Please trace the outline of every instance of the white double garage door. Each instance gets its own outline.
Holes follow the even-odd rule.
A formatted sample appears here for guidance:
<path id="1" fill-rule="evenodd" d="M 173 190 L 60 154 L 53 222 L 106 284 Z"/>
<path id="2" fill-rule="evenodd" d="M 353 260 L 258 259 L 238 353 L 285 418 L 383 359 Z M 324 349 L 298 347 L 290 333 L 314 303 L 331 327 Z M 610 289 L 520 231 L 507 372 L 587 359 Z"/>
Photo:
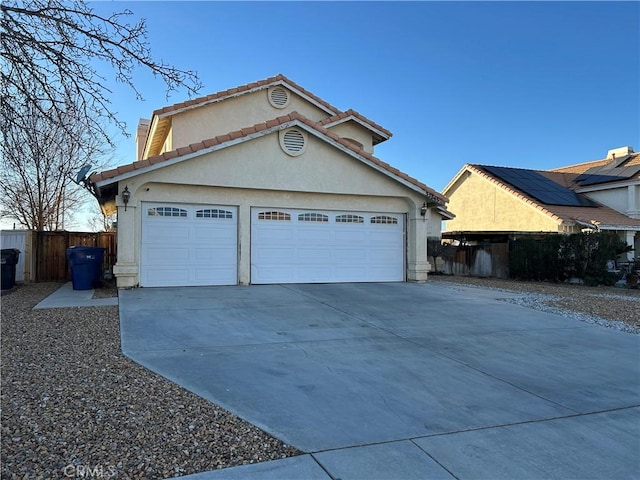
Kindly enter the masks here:
<path id="1" fill-rule="evenodd" d="M 404 215 L 395 213 L 350 212 L 270 208 L 251 208 L 251 221 L 250 280 L 252 284 L 360 282 L 405 281 L 405 234 Z M 143 203 L 141 249 L 140 286 L 175 286 L 234 285 L 238 283 L 238 208 L 229 206 Z"/>

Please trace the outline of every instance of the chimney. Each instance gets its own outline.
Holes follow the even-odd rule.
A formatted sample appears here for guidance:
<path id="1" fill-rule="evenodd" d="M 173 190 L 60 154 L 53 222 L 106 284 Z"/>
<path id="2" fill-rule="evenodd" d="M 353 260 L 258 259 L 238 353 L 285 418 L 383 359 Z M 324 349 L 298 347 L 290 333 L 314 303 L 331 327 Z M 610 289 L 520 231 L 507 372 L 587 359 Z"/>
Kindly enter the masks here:
<path id="1" fill-rule="evenodd" d="M 138 123 L 136 135 L 136 160 L 138 161 L 142 160 L 143 155 L 150 126 L 150 120 L 146 119 L 140 118 Z"/>
<path id="2" fill-rule="evenodd" d="M 609 150 L 607 154 L 607 159 L 611 161 L 609 166 L 614 168 L 619 166 L 627 160 L 628 156 L 634 153 L 633 147 L 629 146 L 621 147 Z"/>
<path id="3" fill-rule="evenodd" d="M 634 153 L 633 147 L 631 146 L 626 146 L 617 148 L 614 149 L 608 150 L 607 157 L 609 159 L 615 159 L 615 157 L 620 157 L 629 155 L 633 153 Z"/>

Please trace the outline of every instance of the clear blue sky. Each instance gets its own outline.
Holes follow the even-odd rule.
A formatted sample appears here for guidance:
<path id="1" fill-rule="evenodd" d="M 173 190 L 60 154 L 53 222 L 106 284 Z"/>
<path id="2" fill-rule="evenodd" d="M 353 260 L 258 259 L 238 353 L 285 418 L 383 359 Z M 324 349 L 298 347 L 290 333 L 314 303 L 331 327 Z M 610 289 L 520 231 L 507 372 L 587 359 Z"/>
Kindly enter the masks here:
<path id="1" fill-rule="evenodd" d="M 375 155 L 440 191 L 466 162 L 545 169 L 602 158 L 610 148 L 629 145 L 640 151 L 640 2 L 202 2 L 108 2 L 93 5 L 102 12 L 128 8 L 147 20 L 152 55 L 183 69 L 197 70 L 204 84 L 202 96 L 281 73 L 343 111 L 352 108 L 393 132 L 394 137 L 376 148 Z M 152 110 L 187 99 L 184 91 L 166 99 L 162 82 L 142 72 L 137 76 L 146 101 L 138 102 L 131 92 L 114 83 L 114 108 L 134 133 L 139 117 L 150 117 Z M 115 163 L 122 164 L 134 161 L 134 138 L 121 140 Z"/>

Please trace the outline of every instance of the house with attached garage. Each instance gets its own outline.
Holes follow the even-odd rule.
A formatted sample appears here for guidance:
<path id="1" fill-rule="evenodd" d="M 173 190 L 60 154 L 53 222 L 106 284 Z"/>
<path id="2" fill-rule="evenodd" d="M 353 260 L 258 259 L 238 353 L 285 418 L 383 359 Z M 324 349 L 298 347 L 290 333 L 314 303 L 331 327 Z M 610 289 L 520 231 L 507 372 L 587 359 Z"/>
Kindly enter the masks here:
<path id="1" fill-rule="evenodd" d="M 636 250 L 628 253 L 626 260 L 631 260 L 640 253 L 640 154 L 634 152 L 632 146 L 609 150 L 606 158 L 549 170 L 537 170 L 488 165 L 466 164 L 442 191 L 449 200 L 448 206 L 457 214 L 454 219 L 447 220 L 443 238 L 460 241 L 468 245 L 492 246 L 503 245 L 506 252 L 509 240 L 525 237 L 537 237 L 550 233 L 576 233 L 586 230 L 612 231 Z"/>
<path id="2" fill-rule="evenodd" d="M 280 74 L 270 78 L 155 110 L 149 120 L 140 120 L 137 133 L 137 161 L 89 177 L 105 214 L 117 212 L 117 261 L 113 270 L 120 288 L 132 287 L 299 283 L 425 281 L 429 270 L 426 238 L 440 235 L 442 219 L 453 218 L 446 208 L 446 197 L 373 155 L 376 145 L 391 138 L 391 132 L 353 110 L 342 111 Z"/>

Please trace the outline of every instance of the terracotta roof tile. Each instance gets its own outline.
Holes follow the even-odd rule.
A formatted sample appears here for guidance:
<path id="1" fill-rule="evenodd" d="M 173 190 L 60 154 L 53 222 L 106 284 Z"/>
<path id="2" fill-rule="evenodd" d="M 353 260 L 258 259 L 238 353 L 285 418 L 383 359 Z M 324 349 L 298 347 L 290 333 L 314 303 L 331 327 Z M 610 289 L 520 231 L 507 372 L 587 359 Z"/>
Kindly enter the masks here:
<path id="1" fill-rule="evenodd" d="M 591 168 L 596 167 L 603 166 L 612 161 L 612 158 L 606 158 L 604 159 L 596 160 L 549 170 L 550 172 L 567 173 L 581 174 L 585 172 Z M 629 166 L 640 165 L 640 152 L 636 152 L 631 154 L 631 158 L 625 162 L 625 166 Z"/>
<path id="2" fill-rule="evenodd" d="M 448 200 L 445 196 L 434 190 L 418 180 L 392 167 L 387 163 L 381 160 L 369 153 L 353 145 L 352 143 L 345 140 L 329 130 L 295 112 L 291 115 L 295 115 L 296 119 L 308 125 L 335 140 L 345 147 L 353 151 L 366 158 L 375 164 L 423 190 L 431 198 L 445 205 Z"/>
<path id="3" fill-rule="evenodd" d="M 244 85 L 221 91 L 201 97 L 166 106 L 153 112 L 153 116 L 168 114 L 172 112 L 217 100 L 237 94 L 249 91 L 256 88 L 265 87 L 278 82 L 283 82 L 288 84 L 292 87 L 315 101 L 326 109 L 332 112 L 340 112 L 340 110 L 320 98 L 289 79 L 281 74 Z"/>
<path id="4" fill-rule="evenodd" d="M 185 146 L 187 147 L 180 147 L 176 150 L 179 156 L 187 155 L 188 154 L 193 153 L 193 151 L 190 146 Z"/>
<path id="5" fill-rule="evenodd" d="M 604 165 L 610 161 L 605 159 L 606 160 L 601 160 L 572 165 L 549 170 L 549 171 L 553 172 L 564 173 L 569 173 L 580 174 L 593 167 Z"/>
<path id="6" fill-rule="evenodd" d="M 319 122 L 322 126 L 330 124 L 337 123 L 343 120 L 347 119 L 352 116 L 357 118 L 363 122 L 369 125 L 375 129 L 381 132 L 389 139 L 393 134 L 388 130 L 352 109 L 350 109 L 335 115 L 324 119 Z"/>
<path id="7" fill-rule="evenodd" d="M 444 205 L 448 201 L 446 197 L 414 178 L 406 174 L 350 143 L 324 127 L 296 112 L 292 112 L 269 121 L 257 124 L 253 126 L 195 144 L 148 158 L 147 161 L 152 164 L 156 164 L 190 153 L 244 137 L 250 134 L 262 131 L 288 123 L 295 120 L 304 124 L 337 142 L 346 148 L 363 157 L 387 171 L 423 190 L 426 195 Z M 119 168 L 95 174 L 90 178 L 93 183 L 112 178 L 123 173 Z M 126 166 L 127 172 L 148 165 L 141 162 L 136 162 Z"/>
<path id="8" fill-rule="evenodd" d="M 117 170 L 118 174 L 122 174 L 130 172 L 134 170 L 135 170 L 135 166 L 132 164 L 127 164 L 129 165 L 125 165 L 117 167 Z"/>
<path id="9" fill-rule="evenodd" d="M 168 160 L 179 157 L 180 155 L 179 151 L 177 150 L 173 150 L 164 153 L 160 155 L 157 156 L 162 157 L 165 159 Z"/>

